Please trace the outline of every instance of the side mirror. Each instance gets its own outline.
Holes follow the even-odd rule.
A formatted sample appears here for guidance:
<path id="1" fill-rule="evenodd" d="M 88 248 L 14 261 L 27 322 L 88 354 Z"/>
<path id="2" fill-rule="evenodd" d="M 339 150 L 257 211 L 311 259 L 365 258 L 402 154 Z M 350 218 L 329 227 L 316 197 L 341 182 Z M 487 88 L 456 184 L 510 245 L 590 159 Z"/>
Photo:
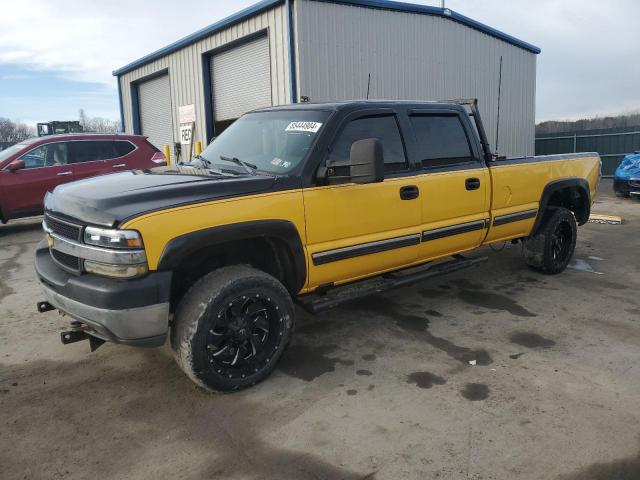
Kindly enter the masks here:
<path id="1" fill-rule="evenodd" d="M 10 162 L 7 167 L 7 171 L 14 172 L 18 170 L 23 169 L 25 168 L 25 164 L 24 160 L 15 160 L 11 162 Z"/>
<path id="2" fill-rule="evenodd" d="M 337 183 L 347 181 L 362 184 L 380 182 L 384 181 L 384 163 L 383 146 L 379 139 L 375 138 L 369 138 L 356 141 L 352 144 L 350 152 L 350 159 L 346 162 L 334 162 L 327 165 L 326 174 L 329 183 Z"/>

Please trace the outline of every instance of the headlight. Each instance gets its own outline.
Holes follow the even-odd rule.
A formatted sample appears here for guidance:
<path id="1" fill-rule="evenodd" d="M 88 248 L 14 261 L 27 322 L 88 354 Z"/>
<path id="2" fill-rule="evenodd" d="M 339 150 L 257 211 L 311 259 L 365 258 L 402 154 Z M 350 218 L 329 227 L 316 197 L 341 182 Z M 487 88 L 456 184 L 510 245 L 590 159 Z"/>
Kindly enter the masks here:
<path id="1" fill-rule="evenodd" d="M 84 242 L 87 244 L 111 248 L 135 249 L 143 247 L 142 239 L 140 235 L 137 231 L 129 230 L 116 230 L 104 229 L 93 227 L 86 227 L 84 233 Z"/>
<path id="2" fill-rule="evenodd" d="M 102 276 L 113 278 L 131 278 L 141 276 L 147 273 L 148 269 L 146 264 L 130 265 L 119 265 L 107 264 L 86 260 L 84 262 L 84 270 L 88 273 L 93 273 Z"/>

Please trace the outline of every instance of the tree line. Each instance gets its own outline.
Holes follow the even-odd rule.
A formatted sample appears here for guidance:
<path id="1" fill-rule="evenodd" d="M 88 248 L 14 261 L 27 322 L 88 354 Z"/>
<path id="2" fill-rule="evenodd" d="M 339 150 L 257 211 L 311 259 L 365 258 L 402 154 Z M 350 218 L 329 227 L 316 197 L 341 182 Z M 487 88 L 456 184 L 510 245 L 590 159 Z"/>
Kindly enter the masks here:
<path id="1" fill-rule="evenodd" d="M 35 126 L 29 125 L 18 120 L 12 120 L 8 118 L 0 116 L 0 149 L 1 149 L 28 139 L 37 135 Z M 121 131 L 121 126 L 119 121 L 115 120 L 111 120 L 101 117 L 90 117 L 85 113 L 84 109 L 79 109 L 78 119 L 85 132 L 104 133 L 115 133 Z"/>
<path id="2" fill-rule="evenodd" d="M 27 139 L 36 135 L 35 127 L 26 124 L 18 121 L 12 121 L 8 118 L 0 117 L 0 143 L 7 144 L 4 146 L 9 146 Z"/>
<path id="3" fill-rule="evenodd" d="M 636 127 L 640 128 L 640 113 L 634 113 L 615 116 L 598 117 L 582 119 L 574 121 L 547 121 L 537 124 L 535 129 L 536 135 L 551 134 L 565 132 L 575 132 L 587 130 L 627 127 Z"/>

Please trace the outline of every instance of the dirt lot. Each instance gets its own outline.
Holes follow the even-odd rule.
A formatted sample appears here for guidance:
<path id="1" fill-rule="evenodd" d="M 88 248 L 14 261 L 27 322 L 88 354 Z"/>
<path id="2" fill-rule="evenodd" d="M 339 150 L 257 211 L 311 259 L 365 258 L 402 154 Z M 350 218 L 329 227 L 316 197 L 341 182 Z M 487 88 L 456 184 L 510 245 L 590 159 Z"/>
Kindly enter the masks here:
<path id="1" fill-rule="evenodd" d="M 154 479 L 158 478 L 393 479 L 501 479 L 628 480 L 640 478 L 640 203 L 612 198 L 608 181 L 594 211 L 622 215 L 627 222 L 620 226 L 589 224 L 580 229 L 575 268 L 552 278 L 529 271 L 520 259 L 520 246 L 510 246 L 498 254 L 486 249 L 491 258 L 487 265 L 355 303 L 313 318 L 300 312 L 294 340 L 277 373 L 254 389 L 231 395 L 208 394 L 195 387 L 175 366 L 168 348 L 144 350 L 107 344 L 91 355 L 86 341 L 63 347 L 58 334 L 68 321 L 54 312 L 35 314 L 35 302 L 41 298 L 32 265 L 32 252 L 41 235 L 39 218 L 0 225 L 0 478 L 83 478 Z"/>

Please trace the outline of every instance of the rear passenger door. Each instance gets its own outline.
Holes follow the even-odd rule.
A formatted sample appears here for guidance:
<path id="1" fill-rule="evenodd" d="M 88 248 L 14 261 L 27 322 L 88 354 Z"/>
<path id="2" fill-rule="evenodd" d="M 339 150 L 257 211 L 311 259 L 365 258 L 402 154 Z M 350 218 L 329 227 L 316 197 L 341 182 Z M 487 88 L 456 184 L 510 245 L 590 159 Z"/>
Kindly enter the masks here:
<path id="1" fill-rule="evenodd" d="M 128 168 L 127 160 L 118 149 L 116 144 L 121 142 L 110 140 L 82 140 L 72 142 L 72 154 L 74 174 L 76 179 L 81 179 L 104 174 L 115 173 L 129 169 Z"/>
<path id="2" fill-rule="evenodd" d="M 371 110 L 352 114 L 343 120 L 320 167 L 326 166 L 326 162 L 348 161 L 352 144 L 359 139 L 376 138 L 383 144 L 385 167 L 385 178 L 383 182 L 365 184 L 345 183 L 312 187 L 303 189 L 306 221 L 307 249 L 309 256 L 309 287 L 314 288 L 327 283 L 340 283 L 401 267 L 416 262 L 419 244 L 420 202 L 415 186 L 415 172 L 409 169 L 404 143 L 395 111 L 384 108 L 375 115 Z M 403 196 L 402 191 L 414 187 L 415 195 Z"/>
<path id="3" fill-rule="evenodd" d="M 463 116 L 454 111 L 413 110 L 409 112 L 409 122 L 413 130 L 415 142 L 414 148 L 415 162 L 420 171 L 417 182 L 421 193 L 422 214 L 421 219 L 422 242 L 420 246 L 419 257 L 424 260 L 447 256 L 478 247 L 484 239 L 488 225 L 490 202 L 490 176 L 472 136 L 467 114 Z"/>

